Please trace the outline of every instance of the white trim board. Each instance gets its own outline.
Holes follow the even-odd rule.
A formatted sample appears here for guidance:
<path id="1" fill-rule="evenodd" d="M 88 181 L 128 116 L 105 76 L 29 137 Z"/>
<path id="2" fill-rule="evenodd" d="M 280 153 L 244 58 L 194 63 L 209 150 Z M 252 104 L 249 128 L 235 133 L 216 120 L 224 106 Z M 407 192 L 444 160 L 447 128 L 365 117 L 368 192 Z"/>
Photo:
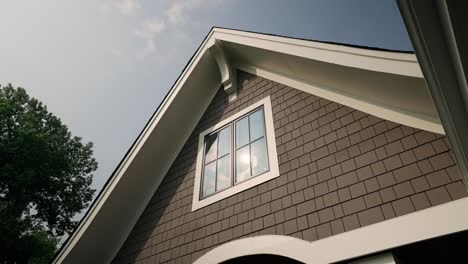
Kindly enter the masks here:
<path id="1" fill-rule="evenodd" d="M 269 235 L 244 238 L 223 244 L 210 251 L 194 262 L 196 264 L 204 264 L 219 263 L 234 258 L 248 255 L 263 254 L 270 254 L 284 256 L 306 263 L 332 263 L 351 259 L 391 249 L 400 246 L 461 231 L 468 230 L 468 197 L 467 197 L 395 218 L 312 242 L 286 236 Z"/>
<path id="2" fill-rule="evenodd" d="M 264 98 L 224 120 L 223 120 L 214 126 L 200 133 L 199 138 L 196 171 L 194 183 L 194 190 L 192 202 L 192 211 L 199 209 L 216 202 L 253 187 L 277 177 L 280 175 L 277 155 L 276 138 L 275 134 L 271 102 L 270 95 Z M 261 106 L 263 106 L 264 111 L 265 127 L 267 143 L 267 148 L 269 167 L 269 171 L 239 183 L 224 190 L 207 197 L 200 200 L 200 189 L 202 174 L 203 153 L 204 139 L 206 135 L 218 129 Z M 231 130 L 235 130 L 234 126 Z"/>
<path id="3" fill-rule="evenodd" d="M 370 102 L 348 95 L 341 94 L 316 84 L 312 85 L 298 80 L 262 69 L 246 65 L 237 65 L 238 69 L 285 85 L 323 98 L 373 115 L 393 122 L 420 129 L 440 134 L 445 134 L 443 127 L 439 122 L 426 120 L 423 118 L 418 118 L 411 114 L 399 111 Z"/>

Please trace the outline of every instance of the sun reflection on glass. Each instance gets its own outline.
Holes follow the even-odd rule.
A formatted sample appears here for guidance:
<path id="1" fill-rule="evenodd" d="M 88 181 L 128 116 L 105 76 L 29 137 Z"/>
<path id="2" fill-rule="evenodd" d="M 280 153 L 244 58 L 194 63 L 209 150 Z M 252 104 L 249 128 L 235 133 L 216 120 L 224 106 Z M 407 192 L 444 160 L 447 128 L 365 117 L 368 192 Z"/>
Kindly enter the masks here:
<path id="1" fill-rule="evenodd" d="M 248 164 L 250 160 L 250 156 L 249 153 L 241 153 L 243 154 L 239 157 L 241 162 L 247 164 Z"/>

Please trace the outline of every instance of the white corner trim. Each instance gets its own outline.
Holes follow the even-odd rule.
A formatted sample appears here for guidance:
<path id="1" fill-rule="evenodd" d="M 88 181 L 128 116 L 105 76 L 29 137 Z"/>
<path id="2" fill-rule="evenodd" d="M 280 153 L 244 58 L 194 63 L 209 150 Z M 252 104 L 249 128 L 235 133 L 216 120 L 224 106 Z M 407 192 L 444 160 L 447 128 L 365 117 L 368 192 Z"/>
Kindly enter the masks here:
<path id="1" fill-rule="evenodd" d="M 196 171 L 194 183 L 194 190 L 192 202 L 192 211 L 196 210 L 221 200 L 275 178 L 280 175 L 279 170 L 278 159 L 276 145 L 276 141 L 270 96 L 269 96 L 262 99 L 230 117 L 220 122 L 214 126 L 200 133 L 199 138 Z M 204 139 L 206 135 L 222 127 L 236 119 L 254 110 L 262 105 L 264 110 L 265 125 L 267 144 L 267 148 L 269 163 L 269 171 L 239 183 L 231 187 L 200 200 L 200 191 L 202 174 L 203 152 Z"/>
<path id="2" fill-rule="evenodd" d="M 220 263 L 227 260 L 242 256 L 260 254 L 270 254 L 288 257 L 306 263 L 332 263 L 351 259 L 387 250 L 404 245 L 461 231 L 468 230 L 468 197 L 467 197 L 395 218 L 312 242 L 307 241 L 288 236 L 268 235 L 250 237 L 232 241 L 221 245 L 210 251 L 194 262 L 196 264 L 203 264 Z"/>
<path id="3" fill-rule="evenodd" d="M 350 96 L 338 93 L 316 84 L 312 85 L 292 78 L 255 67 L 244 65 L 236 65 L 241 70 L 288 86 L 341 104 L 373 115 L 393 122 L 420 129 L 440 134 L 445 134 L 445 132 L 442 125 L 434 121 L 434 122 L 429 121 L 422 118 L 418 118 L 405 112 L 397 111 Z"/>
<path id="4" fill-rule="evenodd" d="M 220 72 L 221 78 L 222 83 L 225 91 L 229 97 L 229 101 L 233 101 L 237 95 L 237 80 L 235 70 L 233 70 L 225 53 L 221 41 L 217 40 L 209 42 L 213 45 L 209 48 L 209 52 L 214 56 Z"/>

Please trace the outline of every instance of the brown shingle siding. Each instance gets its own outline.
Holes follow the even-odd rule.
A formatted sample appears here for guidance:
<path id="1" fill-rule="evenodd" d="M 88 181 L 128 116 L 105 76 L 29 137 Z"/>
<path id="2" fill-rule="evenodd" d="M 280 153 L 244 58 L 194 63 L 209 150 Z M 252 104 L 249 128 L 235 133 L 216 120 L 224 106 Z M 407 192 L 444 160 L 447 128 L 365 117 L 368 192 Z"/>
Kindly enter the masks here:
<path id="1" fill-rule="evenodd" d="M 384 217 L 382 211 L 380 207 L 374 207 L 372 208 L 358 213 L 359 223 L 360 221 L 361 226 L 364 226 L 379 222 L 384 220 Z"/>
<path id="2" fill-rule="evenodd" d="M 429 199 L 429 200 L 433 206 L 448 202 L 448 201 L 452 200 L 451 199 L 448 192 L 445 187 L 446 186 L 442 186 L 437 188 L 429 190 L 426 193 Z"/>
<path id="3" fill-rule="evenodd" d="M 332 235 L 332 233 L 330 223 L 324 223 L 326 224 L 322 224 L 316 227 L 317 233 L 318 238 L 320 239 L 328 237 Z"/>
<path id="4" fill-rule="evenodd" d="M 399 216 L 413 212 L 415 210 L 413 204 L 408 196 L 404 198 L 400 199 L 393 202 L 392 201 L 392 205 L 395 211 L 396 216 Z"/>
<path id="5" fill-rule="evenodd" d="M 466 191 L 465 186 L 461 180 L 460 181 L 454 182 L 450 184 L 449 183 L 446 187 L 452 199 L 459 199 L 467 196 L 467 192 Z"/>
<path id="6" fill-rule="evenodd" d="M 186 143 L 113 262 L 168 262 L 190 263 L 216 246 L 232 240 L 249 236 L 267 234 L 288 235 L 311 241 L 323 238 L 420 210 L 466 196 L 465 188 L 445 137 L 394 123 L 379 118 L 244 72 L 239 72 L 239 94 L 235 101 L 229 102 L 222 88 L 218 93 Z M 193 212 L 191 208 L 199 133 L 269 95 L 271 96 L 280 173 L 279 177 Z"/>
<path id="7" fill-rule="evenodd" d="M 356 214 L 352 214 L 354 215 L 350 215 L 343 218 L 344 227 L 346 231 L 349 231 L 360 227 L 360 224 L 358 218 Z"/>

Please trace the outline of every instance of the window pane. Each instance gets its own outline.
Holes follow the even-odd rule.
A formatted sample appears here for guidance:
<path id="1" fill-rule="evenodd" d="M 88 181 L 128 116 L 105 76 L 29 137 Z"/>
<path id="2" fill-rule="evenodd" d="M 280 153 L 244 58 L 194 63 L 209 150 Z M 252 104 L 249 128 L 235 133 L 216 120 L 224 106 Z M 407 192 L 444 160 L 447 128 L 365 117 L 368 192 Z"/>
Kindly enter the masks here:
<path id="1" fill-rule="evenodd" d="M 206 165 L 205 164 L 205 168 L 203 178 L 203 188 L 202 192 L 204 197 L 211 194 L 215 192 L 215 188 L 216 168 L 216 162 L 213 162 Z"/>
<path id="2" fill-rule="evenodd" d="M 246 146 L 236 151 L 236 182 L 239 182 L 244 180 L 250 177 L 250 160 L 249 145 Z"/>
<path id="3" fill-rule="evenodd" d="M 220 131 L 219 133 L 218 146 L 218 157 L 221 157 L 229 153 L 230 153 L 231 145 L 231 127 L 229 126 Z"/>
<path id="4" fill-rule="evenodd" d="M 267 171 L 268 169 L 267 151 L 266 150 L 265 138 L 263 138 L 251 143 L 251 157 L 252 171 L 252 175 L 255 176 Z"/>
<path id="5" fill-rule="evenodd" d="M 217 139 L 218 133 L 214 133 L 214 134 L 207 136 L 205 140 L 205 164 L 210 162 L 216 159 L 217 145 Z"/>
<path id="6" fill-rule="evenodd" d="M 249 115 L 250 131 L 250 142 L 254 141 L 255 140 L 264 136 L 264 124 L 263 109 L 261 109 Z"/>
<path id="7" fill-rule="evenodd" d="M 244 118 L 236 122 L 236 149 L 237 149 L 249 143 L 248 118 L 249 117 L 244 117 Z"/>
<path id="8" fill-rule="evenodd" d="M 217 182 L 216 191 L 219 191 L 231 186 L 231 171 L 230 167 L 231 161 L 231 155 L 226 155 L 226 156 L 222 158 L 217 161 Z"/>

